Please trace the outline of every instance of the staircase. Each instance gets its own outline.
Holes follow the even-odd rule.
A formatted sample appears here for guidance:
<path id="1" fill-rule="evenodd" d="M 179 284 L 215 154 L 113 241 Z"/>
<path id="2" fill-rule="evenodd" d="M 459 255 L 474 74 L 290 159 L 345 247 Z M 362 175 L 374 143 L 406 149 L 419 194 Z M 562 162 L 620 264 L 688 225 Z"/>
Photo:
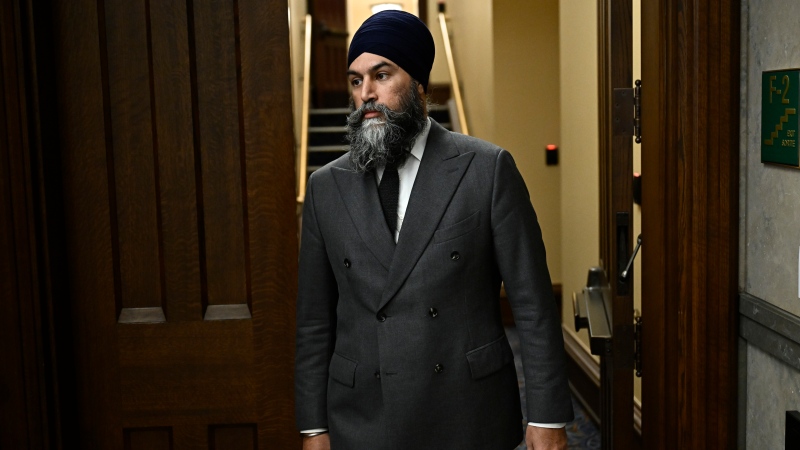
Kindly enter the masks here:
<path id="1" fill-rule="evenodd" d="M 328 108 L 324 109 L 310 109 L 309 114 L 309 138 L 307 176 L 328 163 L 336 159 L 348 151 L 348 146 L 345 135 L 345 129 L 346 117 L 349 112 L 349 108 Z M 450 113 L 446 105 L 434 105 L 429 108 L 429 116 L 447 129 L 451 129 Z"/>

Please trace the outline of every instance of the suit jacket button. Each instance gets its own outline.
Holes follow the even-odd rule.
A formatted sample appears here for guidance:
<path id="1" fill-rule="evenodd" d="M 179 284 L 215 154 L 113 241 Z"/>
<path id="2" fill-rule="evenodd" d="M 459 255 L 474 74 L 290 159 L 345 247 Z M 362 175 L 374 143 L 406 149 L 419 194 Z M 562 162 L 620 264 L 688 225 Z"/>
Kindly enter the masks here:
<path id="1" fill-rule="evenodd" d="M 351 263 L 348 258 L 344 259 L 344 265 L 346 268 L 350 268 L 351 267 Z"/>
<path id="2" fill-rule="evenodd" d="M 435 373 L 442 373 L 444 369 L 443 365 L 441 364 L 436 364 L 434 368 Z"/>
<path id="3" fill-rule="evenodd" d="M 430 317 L 435 318 L 438 316 L 438 310 L 435 308 L 431 308 L 430 307 L 429 312 Z"/>
<path id="4" fill-rule="evenodd" d="M 457 261 L 460 259 L 460 255 L 457 251 L 453 251 L 450 256 L 453 261 Z"/>
<path id="5" fill-rule="evenodd" d="M 374 374 L 374 375 L 376 379 L 380 379 L 381 377 L 379 370 L 378 372 L 377 370 Z"/>
<path id="6" fill-rule="evenodd" d="M 380 312 L 382 313 L 378 313 L 376 317 L 379 322 L 385 322 L 387 318 L 387 317 L 384 313 Z"/>

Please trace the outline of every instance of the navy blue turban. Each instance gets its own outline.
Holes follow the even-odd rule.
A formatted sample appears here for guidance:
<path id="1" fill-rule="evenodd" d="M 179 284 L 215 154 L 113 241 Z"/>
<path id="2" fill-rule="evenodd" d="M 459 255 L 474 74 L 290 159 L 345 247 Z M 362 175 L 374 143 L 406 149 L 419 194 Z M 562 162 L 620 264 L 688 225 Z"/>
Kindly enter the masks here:
<path id="1" fill-rule="evenodd" d="M 435 50 L 433 38 L 427 26 L 415 15 L 403 11 L 390 10 L 377 13 L 366 20 L 354 35 L 350 45 L 348 56 L 348 68 L 355 59 L 363 53 L 371 53 L 382 56 L 390 60 L 406 71 L 413 78 L 421 84 L 427 93 L 430 72 L 434 61 Z"/>

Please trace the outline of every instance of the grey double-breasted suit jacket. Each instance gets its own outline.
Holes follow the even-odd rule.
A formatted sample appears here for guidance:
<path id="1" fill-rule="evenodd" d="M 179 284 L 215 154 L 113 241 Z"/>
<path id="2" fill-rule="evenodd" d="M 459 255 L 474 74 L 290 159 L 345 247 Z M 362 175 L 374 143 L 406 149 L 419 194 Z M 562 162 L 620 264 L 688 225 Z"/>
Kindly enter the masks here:
<path id="1" fill-rule="evenodd" d="M 573 413 L 568 389 L 560 318 L 554 301 L 540 229 L 524 183 L 509 153 L 487 142 L 447 131 L 431 119 L 431 129 L 396 246 L 383 216 L 374 175 L 352 172 L 346 155 L 314 173 L 309 182 L 304 208 L 297 307 L 296 412 L 298 429 L 328 428 L 333 449 L 452 449 L 510 450 L 521 441 L 523 428 L 518 387 L 511 349 L 504 334 L 498 302 L 500 286 L 504 281 L 522 343 L 528 421 L 544 423 L 570 422 Z"/>

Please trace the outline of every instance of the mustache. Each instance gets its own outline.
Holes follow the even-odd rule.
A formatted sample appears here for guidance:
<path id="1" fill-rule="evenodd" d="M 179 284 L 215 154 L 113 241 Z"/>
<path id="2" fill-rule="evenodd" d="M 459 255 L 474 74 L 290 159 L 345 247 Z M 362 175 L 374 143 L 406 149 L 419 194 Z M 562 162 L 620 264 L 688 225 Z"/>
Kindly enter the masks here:
<path id="1" fill-rule="evenodd" d="M 362 123 L 366 114 L 372 112 L 378 112 L 382 114 L 385 120 L 399 112 L 393 111 L 385 105 L 374 101 L 370 101 L 362 104 L 361 106 L 350 113 L 347 120 L 348 125 L 352 127 L 359 127 Z"/>

